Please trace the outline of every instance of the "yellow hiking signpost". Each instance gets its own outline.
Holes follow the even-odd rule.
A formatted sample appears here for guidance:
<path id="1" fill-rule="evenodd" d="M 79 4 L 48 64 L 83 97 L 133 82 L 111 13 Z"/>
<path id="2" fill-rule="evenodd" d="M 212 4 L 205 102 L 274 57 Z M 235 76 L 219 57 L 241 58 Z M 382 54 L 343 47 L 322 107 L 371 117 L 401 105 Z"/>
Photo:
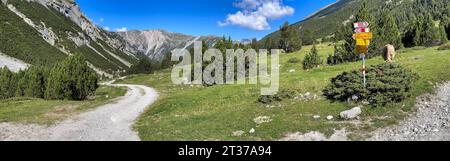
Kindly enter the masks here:
<path id="1" fill-rule="evenodd" d="M 369 40 L 373 38 L 373 33 L 371 32 L 368 32 L 364 33 L 358 33 L 354 34 L 354 38 L 356 39 L 360 39 Z"/>
<path id="2" fill-rule="evenodd" d="M 370 44 L 370 40 L 366 39 L 356 39 L 356 45 L 359 46 L 369 46 Z"/>
<path id="3" fill-rule="evenodd" d="M 368 48 L 370 44 L 370 40 L 373 38 L 373 34 L 374 33 L 370 32 L 369 23 L 367 22 L 356 22 L 358 23 L 354 23 L 355 33 L 352 38 L 356 40 L 356 50 L 357 54 L 360 54 L 360 56 L 363 62 L 363 69 L 362 67 L 363 76 L 364 88 L 366 88 L 366 71 L 365 58 L 365 54 L 368 53 Z"/>

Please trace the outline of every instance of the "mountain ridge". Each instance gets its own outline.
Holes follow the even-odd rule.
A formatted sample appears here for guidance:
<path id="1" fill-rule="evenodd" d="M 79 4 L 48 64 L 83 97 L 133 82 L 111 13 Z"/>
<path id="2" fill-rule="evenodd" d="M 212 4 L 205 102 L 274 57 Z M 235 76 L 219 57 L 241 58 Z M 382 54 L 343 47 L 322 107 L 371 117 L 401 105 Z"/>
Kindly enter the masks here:
<path id="1" fill-rule="evenodd" d="M 138 60 L 137 55 L 131 51 L 122 50 L 123 46 L 127 45 L 125 41 L 121 40 L 119 36 L 115 36 L 98 27 L 82 13 L 79 6 L 72 0 L 2 0 L 0 4 L 1 12 L 2 28 L 0 33 L 2 45 L 0 45 L 0 51 L 5 54 L 12 57 L 23 61 L 29 64 L 47 66 L 55 63 L 70 55 L 78 53 L 83 54 L 87 59 L 88 63 L 100 74 L 106 74 L 109 76 L 123 72 Z"/>

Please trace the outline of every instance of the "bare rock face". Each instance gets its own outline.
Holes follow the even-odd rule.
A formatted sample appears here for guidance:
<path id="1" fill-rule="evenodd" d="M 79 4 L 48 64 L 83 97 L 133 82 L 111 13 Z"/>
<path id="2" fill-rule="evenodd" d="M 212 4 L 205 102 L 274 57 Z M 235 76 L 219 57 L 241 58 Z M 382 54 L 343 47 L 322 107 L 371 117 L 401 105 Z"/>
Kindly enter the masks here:
<path id="1" fill-rule="evenodd" d="M 30 1 L 35 1 L 47 7 L 50 7 L 62 13 L 63 14 L 80 27 L 90 37 L 94 40 L 98 39 L 102 39 L 101 35 L 100 34 L 100 29 L 89 20 L 81 11 L 79 6 L 72 0 L 27 0 Z"/>
<path id="2" fill-rule="evenodd" d="M 110 46 L 117 49 L 121 50 L 128 55 L 135 57 L 137 52 L 134 48 L 130 47 L 129 43 L 121 39 L 117 39 L 117 38 L 110 35 L 111 34 L 95 25 L 81 10 L 79 5 L 72 0 L 26 0 L 29 1 L 33 1 L 38 3 L 48 8 L 52 8 L 61 13 L 67 17 L 82 29 L 84 33 L 73 33 L 69 33 L 70 37 L 68 38 L 73 41 L 77 46 L 81 46 L 89 43 L 90 40 L 83 35 L 85 34 L 94 41 L 101 40 L 105 42 Z"/>
<path id="3" fill-rule="evenodd" d="M 144 31 L 136 30 L 131 30 L 133 31 L 119 32 L 115 33 L 119 35 L 132 46 L 125 46 L 125 50 L 130 51 L 136 51 L 143 54 L 147 56 L 151 59 L 156 61 L 160 61 L 169 53 L 173 50 L 178 48 L 185 49 L 192 47 L 194 42 L 204 40 L 211 44 L 216 41 L 217 37 L 211 36 L 206 36 L 198 37 L 176 33 L 169 32 L 162 30 L 142 30 Z"/>
<path id="4" fill-rule="evenodd" d="M 121 36 L 125 41 L 129 42 L 132 47 L 129 47 L 135 49 L 139 52 L 144 54 L 153 60 L 160 61 L 164 58 L 165 54 L 171 51 L 176 48 L 182 48 L 190 42 L 196 38 L 196 37 L 185 35 L 174 33 L 167 32 L 162 30 L 147 30 L 143 31 L 133 30 L 134 31 L 120 32 L 116 33 Z M 130 50 L 129 48 L 126 50 Z"/>

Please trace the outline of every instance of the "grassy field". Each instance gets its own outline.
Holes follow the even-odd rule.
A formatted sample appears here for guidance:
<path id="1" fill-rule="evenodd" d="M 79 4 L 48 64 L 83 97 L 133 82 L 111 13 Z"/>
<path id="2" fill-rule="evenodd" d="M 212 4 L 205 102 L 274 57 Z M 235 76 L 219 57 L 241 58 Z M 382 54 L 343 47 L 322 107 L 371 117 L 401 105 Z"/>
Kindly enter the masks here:
<path id="1" fill-rule="evenodd" d="M 28 124 L 31 123 L 49 125 L 73 115 L 113 101 L 115 97 L 116 98 L 125 95 L 126 91 L 126 88 L 118 87 L 101 86 L 96 92 L 95 97 L 87 101 L 73 101 L 53 100 L 49 101 L 40 99 L 32 98 L 13 98 L 5 100 L 0 100 L 0 122 L 16 122 Z"/>
<path id="2" fill-rule="evenodd" d="M 302 70 L 301 62 L 293 64 L 287 62 L 292 58 L 297 58 L 301 60 L 311 47 L 304 47 L 300 52 L 293 53 L 280 56 L 281 71 L 280 78 L 280 90 L 287 89 L 292 89 L 304 94 L 308 92 L 321 98 L 308 101 L 296 100 L 287 100 L 267 106 L 257 102 L 260 92 L 260 87 L 253 85 L 225 85 L 209 87 L 187 86 L 176 86 L 171 83 L 170 70 L 162 71 L 149 75 L 138 75 L 129 77 L 119 83 L 141 84 L 156 88 L 160 93 L 160 99 L 148 109 L 138 120 L 135 125 L 142 140 L 277 140 L 291 132 L 303 132 L 318 131 L 330 135 L 335 130 L 345 128 L 352 133 L 350 139 L 358 140 L 364 137 L 367 132 L 377 128 L 393 124 L 414 110 L 415 98 L 423 93 L 432 91 L 435 83 L 450 79 L 450 51 L 439 51 L 434 48 L 424 48 L 404 49 L 397 55 L 396 62 L 401 64 L 419 74 L 420 78 L 415 84 L 410 98 L 401 103 L 391 105 L 381 108 L 365 107 L 363 115 L 358 123 L 339 120 L 333 121 L 326 121 L 325 116 L 332 115 L 337 119 L 339 112 L 357 106 L 353 104 L 341 103 L 331 103 L 323 98 L 321 91 L 329 82 L 330 78 L 334 77 L 344 71 L 361 69 L 361 62 L 350 63 L 334 66 L 325 66 L 309 71 Z M 318 50 L 324 61 L 327 55 L 333 52 L 333 47 L 328 45 L 319 45 Z M 259 125 L 255 123 L 254 119 L 261 116 L 269 116 L 273 121 Z M 373 65 L 383 63 L 382 57 L 378 57 L 368 61 L 368 65 Z M 239 137 L 233 136 L 232 132 L 243 130 L 245 134 Z M 313 119 L 314 114 L 322 116 L 319 120 Z M 248 131 L 253 128 L 257 131 L 251 135 Z M 294 68 L 296 72 L 289 72 Z"/>

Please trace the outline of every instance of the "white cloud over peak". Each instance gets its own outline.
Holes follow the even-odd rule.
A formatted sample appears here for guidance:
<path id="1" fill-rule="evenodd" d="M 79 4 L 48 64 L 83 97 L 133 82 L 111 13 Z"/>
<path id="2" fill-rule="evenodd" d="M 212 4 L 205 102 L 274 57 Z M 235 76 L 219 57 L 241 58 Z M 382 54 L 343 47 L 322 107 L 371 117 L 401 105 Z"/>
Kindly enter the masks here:
<path id="1" fill-rule="evenodd" d="M 234 4 L 235 7 L 242 9 L 242 11 L 239 11 L 233 14 L 228 14 L 226 20 L 218 22 L 219 26 L 223 26 L 234 25 L 240 26 L 259 31 L 264 30 L 270 29 L 269 20 L 274 20 L 282 17 L 287 16 L 294 14 L 295 9 L 289 6 L 285 6 L 282 2 L 282 0 L 237 0 Z"/>

